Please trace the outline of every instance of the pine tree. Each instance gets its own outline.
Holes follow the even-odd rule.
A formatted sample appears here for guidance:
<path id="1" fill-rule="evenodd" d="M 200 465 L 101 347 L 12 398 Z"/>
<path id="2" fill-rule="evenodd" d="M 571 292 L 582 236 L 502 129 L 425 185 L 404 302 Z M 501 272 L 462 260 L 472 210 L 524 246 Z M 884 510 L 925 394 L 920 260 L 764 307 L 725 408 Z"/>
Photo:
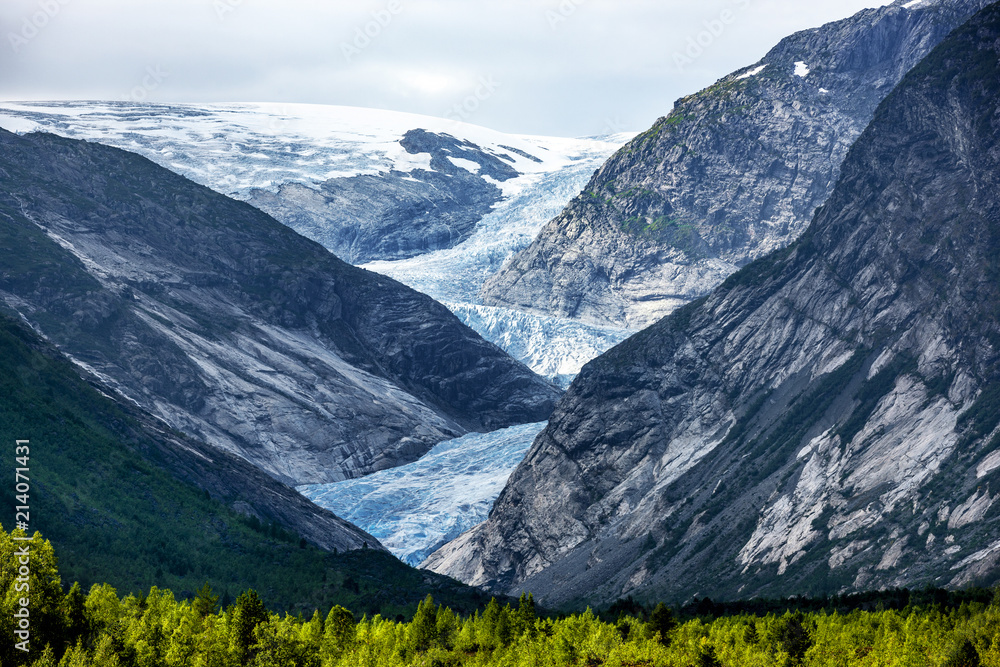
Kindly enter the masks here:
<path id="1" fill-rule="evenodd" d="M 64 631 L 61 644 L 66 645 L 75 644 L 76 640 L 87 635 L 89 631 L 85 610 L 85 597 L 78 582 L 74 583 L 64 598 L 61 605 L 61 614 L 63 618 Z"/>
<path id="2" fill-rule="evenodd" d="M 340 605 L 332 607 L 324 623 L 324 632 L 320 650 L 320 657 L 324 666 L 335 664 L 340 658 L 354 643 L 356 635 L 356 623 L 353 614 Z"/>
<path id="3" fill-rule="evenodd" d="M 945 663 L 945 667 L 980 667 L 981 663 L 980 657 L 975 647 L 969 639 L 965 639 L 963 643 L 956 649 Z"/>
<path id="4" fill-rule="evenodd" d="M 651 634 L 655 636 L 658 632 L 660 643 L 667 647 L 670 643 L 670 633 L 677 625 L 670 608 L 661 602 L 657 604 L 650 616 L 648 627 Z"/>
<path id="5" fill-rule="evenodd" d="M 192 604 L 194 610 L 200 618 L 204 618 L 211 614 L 214 614 L 217 608 L 219 597 L 218 595 L 213 595 L 212 589 L 207 581 L 198 592 Z"/>
<path id="6" fill-rule="evenodd" d="M 813 641 L 803 623 L 802 613 L 788 614 L 779 621 L 777 637 L 783 651 L 789 655 L 791 665 L 800 665 Z"/>
<path id="7" fill-rule="evenodd" d="M 526 632 L 533 638 L 535 635 L 535 630 L 536 610 L 533 595 L 529 592 L 526 596 L 523 592 L 519 600 L 516 620 L 516 634 L 520 635 Z"/>
<path id="8" fill-rule="evenodd" d="M 57 667 L 57 662 L 55 659 L 53 650 L 51 645 L 46 645 L 42 653 L 35 661 L 31 663 L 31 667 Z"/>
<path id="9" fill-rule="evenodd" d="M 229 632 L 230 649 L 237 663 L 241 665 L 247 663 L 253 657 L 251 647 L 254 643 L 254 630 L 260 624 L 268 621 L 270 617 L 262 602 L 255 591 L 251 589 L 239 596 L 234 604 L 230 615 Z"/>
<path id="10" fill-rule="evenodd" d="M 432 597 L 429 593 L 424 600 L 418 604 L 417 610 L 409 627 L 409 644 L 416 652 L 425 652 L 438 640 L 437 623 L 437 610 Z"/>

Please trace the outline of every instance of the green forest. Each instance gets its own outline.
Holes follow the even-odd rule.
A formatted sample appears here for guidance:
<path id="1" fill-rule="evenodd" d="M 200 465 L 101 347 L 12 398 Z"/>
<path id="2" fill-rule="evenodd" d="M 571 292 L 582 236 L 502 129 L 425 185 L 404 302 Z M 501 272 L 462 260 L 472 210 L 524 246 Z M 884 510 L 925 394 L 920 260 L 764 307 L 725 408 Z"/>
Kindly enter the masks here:
<path id="1" fill-rule="evenodd" d="M 339 605 L 307 615 L 273 613 L 252 589 L 224 608 L 207 584 L 192 598 L 178 600 L 171 591 L 152 588 L 146 594 L 121 597 L 109 584 L 94 584 L 86 594 L 77 583 L 64 591 L 52 545 L 37 532 L 32 541 L 27 593 L 18 584 L 15 551 L 25 533 L 0 531 L 0 588 L 3 592 L 0 629 L 5 639 L 0 650 L 0 665 L 43 667 L 256 667 L 409 666 L 444 667 L 466 665 L 623 667 L 788 666 L 1000 666 L 1000 592 L 984 599 L 982 594 L 950 594 L 942 590 L 913 603 L 920 596 L 859 596 L 857 600 L 879 600 L 873 609 L 808 611 L 808 601 L 791 601 L 784 612 L 774 611 L 777 602 L 745 602 L 730 608 L 707 601 L 676 614 L 661 603 L 650 610 L 633 603 L 618 604 L 599 616 L 591 611 L 547 617 L 537 611 L 531 595 L 509 605 L 492 600 L 483 610 L 463 617 L 427 596 L 410 619 L 360 616 Z M 16 649 L 17 613 L 21 596 L 30 595 L 29 651 Z M 880 608 L 901 600 L 907 600 L 905 608 Z M 690 612 L 707 611 L 721 614 L 690 617 Z"/>

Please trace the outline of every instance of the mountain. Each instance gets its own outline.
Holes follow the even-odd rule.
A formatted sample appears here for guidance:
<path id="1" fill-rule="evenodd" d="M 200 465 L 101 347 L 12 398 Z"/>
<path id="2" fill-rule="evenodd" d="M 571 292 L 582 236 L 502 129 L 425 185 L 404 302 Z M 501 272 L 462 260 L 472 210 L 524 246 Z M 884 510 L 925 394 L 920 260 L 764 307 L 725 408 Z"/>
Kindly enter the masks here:
<path id="1" fill-rule="evenodd" d="M 516 161 L 516 155 L 507 150 L 494 155 L 469 141 L 461 141 L 450 135 L 415 128 L 406 132 L 399 142 L 409 156 L 429 155 L 427 164 L 405 172 L 394 169 L 387 173 L 367 174 L 324 181 L 317 189 L 298 183 L 281 185 L 276 192 L 254 190 L 249 201 L 306 235 L 317 240 L 352 263 L 391 259 L 404 259 L 439 249 L 452 247 L 471 236 L 478 222 L 504 197 L 499 184 L 522 175 L 509 163 Z"/>
<path id="2" fill-rule="evenodd" d="M 391 111 L 332 106 L 287 104 L 153 105 L 118 102 L 7 102 L 0 104 L 0 126 L 12 131 L 46 131 L 68 137 L 91 140 L 136 152 L 203 185 L 252 204 L 351 263 L 404 259 L 457 245 L 471 236 L 478 222 L 498 204 L 514 196 L 544 176 L 587 160 L 593 169 L 624 141 L 511 135 L 452 120 Z"/>
<path id="3" fill-rule="evenodd" d="M 851 18 L 786 37 L 759 62 L 725 77 L 703 91 L 677 101 L 672 112 L 620 149 L 594 176 L 584 191 L 541 231 L 535 241 L 483 286 L 483 303 L 601 324 L 643 328 L 696 297 L 705 295 L 739 267 L 787 245 L 803 232 L 816 209 L 829 197 L 849 147 L 868 124 L 876 107 L 903 75 L 951 31 L 984 5 L 987 0 L 899 0 L 890 6 L 864 10 Z"/>
<path id="4" fill-rule="evenodd" d="M 584 363 L 627 337 L 619 329 L 597 328 L 569 320 L 535 316 L 507 308 L 486 308 L 477 295 L 482 286 L 513 254 L 527 247 L 539 232 L 584 187 L 596 169 L 633 134 L 620 134 L 590 140 L 513 135 L 439 118 L 379 110 L 317 105 L 255 104 L 221 105 L 165 105 L 104 102 L 0 102 L 0 127 L 19 132 L 46 131 L 66 137 L 94 141 L 135 152 L 198 183 L 262 209 L 305 236 L 320 243 L 342 258 L 398 280 L 446 304 L 464 323 L 546 378 L 565 387 Z"/>
<path id="5" fill-rule="evenodd" d="M 833 194 L 798 241 L 736 272 L 708 296 L 689 304 L 585 366 L 502 492 L 487 521 L 430 556 L 425 567 L 494 590 L 529 590 L 547 604 L 605 603 L 623 596 L 677 601 L 696 596 L 739 598 L 879 589 L 900 586 L 990 584 L 1000 579 L 1000 324 L 1000 3 L 983 9 L 942 43 L 888 96 L 846 158 Z"/>
<path id="6" fill-rule="evenodd" d="M 20 136 L 0 130 L 0 297 L 77 362 L 178 430 L 243 457 L 279 480 L 300 484 L 335 481 L 414 460 L 437 443 L 470 430 L 483 431 L 546 419 L 559 391 L 464 326 L 444 306 L 392 280 L 349 265 L 257 209 L 200 186 L 137 155 L 106 146 L 37 133 Z"/>
<path id="7" fill-rule="evenodd" d="M 252 587 L 273 608 L 307 613 L 339 603 L 368 614 L 409 613 L 428 593 L 470 611 L 484 605 L 483 595 L 452 580 L 408 567 L 386 552 L 376 539 L 317 506 L 239 458 L 171 430 L 77 366 L 21 322 L 0 313 L 0 434 L 11 446 L 3 461 L 11 467 L 27 467 L 29 532 L 39 531 L 54 545 L 64 586 L 78 581 L 86 592 L 92 584 L 109 583 L 121 593 L 144 594 L 153 584 L 189 598 L 207 582 L 225 601 Z M 12 483 L 0 489 L 0 501 L 10 508 L 25 504 Z M 29 440 L 27 461 L 15 461 L 14 440 Z"/>

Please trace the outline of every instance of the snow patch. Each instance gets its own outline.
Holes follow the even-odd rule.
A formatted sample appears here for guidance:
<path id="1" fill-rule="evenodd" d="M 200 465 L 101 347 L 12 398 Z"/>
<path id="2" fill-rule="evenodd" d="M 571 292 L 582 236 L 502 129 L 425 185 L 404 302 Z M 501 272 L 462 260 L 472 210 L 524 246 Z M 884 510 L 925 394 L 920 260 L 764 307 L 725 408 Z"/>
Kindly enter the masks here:
<path id="1" fill-rule="evenodd" d="M 924 0 L 912 0 L 906 3 L 901 6 L 906 9 L 910 9 L 924 2 Z"/>
<path id="2" fill-rule="evenodd" d="M 456 166 L 477 175 L 481 169 L 481 165 L 474 161 L 462 158 L 458 158 L 450 156 L 446 157 Z"/>
<path id="3" fill-rule="evenodd" d="M 801 77 L 806 77 L 810 72 L 809 68 L 804 61 L 795 61 L 795 66 L 794 75 Z"/>
<path id="4" fill-rule="evenodd" d="M 735 80 L 742 80 L 759 74 L 768 66 L 765 64 L 750 70 L 738 76 L 737 76 Z"/>

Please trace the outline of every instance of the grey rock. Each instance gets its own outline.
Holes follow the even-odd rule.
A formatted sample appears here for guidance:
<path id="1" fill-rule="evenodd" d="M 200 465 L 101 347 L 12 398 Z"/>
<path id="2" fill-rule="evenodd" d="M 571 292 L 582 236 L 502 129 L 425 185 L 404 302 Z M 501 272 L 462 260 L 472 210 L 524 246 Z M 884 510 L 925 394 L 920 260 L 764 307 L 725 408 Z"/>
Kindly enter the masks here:
<path id="1" fill-rule="evenodd" d="M 594 176 L 587 188 L 544 228 L 535 241 L 483 287 L 483 302 L 602 324 L 642 328 L 697 297 L 705 295 L 739 267 L 787 245 L 803 232 L 816 209 L 829 197 L 849 147 L 867 126 L 875 109 L 901 77 L 949 33 L 985 4 L 988 0 L 927 0 L 907 9 L 901 0 L 890 6 L 864 10 L 851 18 L 786 37 L 756 65 L 739 70 L 699 93 L 678 100 L 673 111 L 620 150 Z"/>
<path id="2" fill-rule="evenodd" d="M 347 551 L 366 548 L 385 550 L 376 538 L 315 504 L 242 459 L 179 433 L 127 400 L 91 373 L 81 370 L 25 324 L 0 311 L 0 333 L 7 342 L 14 336 L 23 347 L 4 347 L 13 357 L 5 360 L 8 369 L 29 366 L 45 372 L 49 406 L 58 405 L 70 435 L 66 442 L 46 442 L 43 458 L 47 474 L 42 488 L 50 507 L 85 508 L 86 513 L 115 514 L 131 507 L 131 503 L 121 504 L 115 499 L 106 499 L 99 493 L 89 495 L 96 503 L 81 502 L 76 493 L 76 480 L 89 472 L 76 469 L 74 451 L 90 457 L 96 469 L 106 465 L 115 471 L 131 465 L 147 474 L 151 467 L 164 471 L 175 482 L 153 481 L 136 504 L 167 504 L 194 523 L 213 520 L 209 513 L 197 515 L 205 509 L 179 503 L 176 494 L 191 486 L 242 515 L 258 519 L 264 527 L 277 526 L 325 550 Z M 126 463 L 100 461 L 89 437 L 97 433 L 108 434 Z M 95 539 L 84 521 L 78 535 L 63 535 L 57 540 L 68 555 L 81 545 Z M 30 392 L 38 386 L 35 378 L 21 378 L 19 386 Z M 113 488 L 122 481 L 108 473 L 106 488 Z M 44 419 L 45 406 L 25 421 Z M 139 516 L 120 517 L 134 529 Z M 31 426 L 45 430 L 40 421 Z M 118 521 L 110 520 L 113 525 L 123 527 Z"/>
<path id="3" fill-rule="evenodd" d="M 423 566 L 499 592 L 531 591 L 546 604 L 606 603 L 623 596 L 680 602 L 694 595 L 721 598 L 835 593 L 900 586 L 990 584 L 1000 579 L 1000 452 L 1000 88 L 1000 3 L 984 9 L 935 49 L 879 107 L 870 126 L 850 151 L 833 195 L 797 242 L 746 267 L 709 294 L 634 336 L 584 368 L 500 496 L 487 521 L 430 556 Z"/>
<path id="4" fill-rule="evenodd" d="M 122 150 L 41 134 L 18 136 L 0 132 L 0 215 L 5 242 L 0 250 L 0 297 L 75 360 L 176 429 L 241 456 L 282 481 L 299 484 L 335 481 L 412 461 L 438 442 L 471 430 L 484 431 L 546 419 L 560 392 L 462 324 L 442 305 L 390 279 L 351 266 L 251 206 L 227 198 Z"/>
<path id="5" fill-rule="evenodd" d="M 416 169 L 406 173 L 395 171 L 327 180 L 317 188 L 297 183 L 284 184 L 274 192 L 262 189 L 252 190 L 247 200 L 307 237 L 317 241 L 346 261 L 356 265 L 375 260 L 399 260 L 454 246 L 467 239 L 485 214 L 502 198 L 502 191 L 493 183 L 506 181 L 520 175 L 511 165 L 468 141 L 461 141 L 449 135 L 415 129 L 406 133 L 399 142 L 409 154 L 429 154 L 431 169 Z M 457 163 L 453 159 L 475 164 L 476 174 Z"/>

